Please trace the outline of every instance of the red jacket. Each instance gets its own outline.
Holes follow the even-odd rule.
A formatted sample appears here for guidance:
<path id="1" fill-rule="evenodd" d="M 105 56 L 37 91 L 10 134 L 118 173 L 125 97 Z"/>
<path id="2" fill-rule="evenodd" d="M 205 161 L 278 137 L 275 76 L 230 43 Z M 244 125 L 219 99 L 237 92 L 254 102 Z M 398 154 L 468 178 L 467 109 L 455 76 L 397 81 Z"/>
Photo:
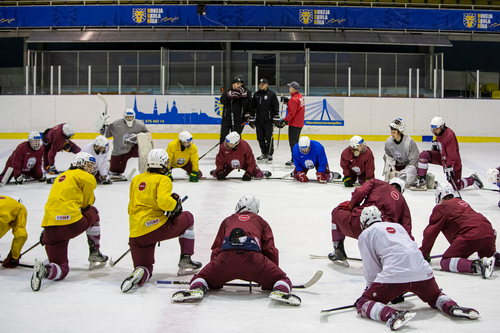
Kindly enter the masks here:
<path id="1" fill-rule="evenodd" d="M 18 145 L 14 152 L 10 156 L 6 164 L 5 170 L 9 167 L 13 168 L 12 176 L 16 179 L 19 175 L 24 174 L 29 174 L 33 176 L 33 178 L 38 179 L 42 177 L 42 165 L 43 149 L 41 146 L 39 150 L 34 150 L 30 147 L 28 140 Z"/>
<path id="2" fill-rule="evenodd" d="M 287 109 L 287 115 L 284 120 L 288 121 L 288 125 L 301 128 L 304 126 L 305 102 L 304 97 L 297 91 L 291 94 L 291 98 L 288 102 Z"/>
<path id="3" fill-rule="evenodd" d="M 348 176 L 352 173 L 359 175 L 366 173 L 366 178 L 371 179 L 375 178 L 374 175 L 375 168 L 374 161 L 374 157 L 369 147 L 366 147 L 365 153 L 362 153 L 355 159 L 352 151 L 350 147 L 348 147 L 341 153 L 341 159 L 340 164 L 343 170 L 344 176 Z"/>
<path id="4" fill-rule="evenodd" d="M 442 135 L 436 136 L 436 140 L 438 143 L 439 150 L 441 154 L 443 168 L 444 167 L 453 165 L 454 170 L 458 170 L 462 168 L 461 159 L 460 155 L 458 142 L 454 133 L 450 128 L 446 128 Z"/>
<path id="5" fill-rule="evenodd" d="M 227 149 L 223 142 L 220 146 L 219 152 L 216 157 L 216 172 L 221 170 L 225 170 L 226 165 L 233 169 L 242 169 L 248 172 L 253 174 L 257 166 L 252 150 L 248 143 L 241 139 L 239 143 L 235 149 Z"/>
<path id="6" fill-rule="evenodd" d="M 434 207 L 433 211 L 429 219 L 429 225 L 425 228 L 424 233 L 421 250 L 425 257 L 429 256 L 435 241 L 441 231 L 450 244 L 457 239 L 466 240 L 477 240 L 491 237 L 496 234 L 490 222 L 481 214 L 474 211 L 467 202 L 459 198 L 454 198 L 449 200 L 444 201 L 440 204 Z"/>
<path id="7" fill-rule="evenodd" d="M 228 237 L 233 229 L 238 228 L 243 229 L 248 237 L 252 237 L 256 240 L 260 247 L 262 254 L 268 258 L 278 266 L 279 266 L 279 254 L 278 250 L 275 246 L 272 230 L 268 223 L 257 214 L 246 212 L 241 213 L 236 213 L 226 218 L 221 224 L 218 232 L 211 249 L 212 249 L 211 260 L 212 261 L 217 257 L 222 250 L 221 248 L 225 237 Z"/>

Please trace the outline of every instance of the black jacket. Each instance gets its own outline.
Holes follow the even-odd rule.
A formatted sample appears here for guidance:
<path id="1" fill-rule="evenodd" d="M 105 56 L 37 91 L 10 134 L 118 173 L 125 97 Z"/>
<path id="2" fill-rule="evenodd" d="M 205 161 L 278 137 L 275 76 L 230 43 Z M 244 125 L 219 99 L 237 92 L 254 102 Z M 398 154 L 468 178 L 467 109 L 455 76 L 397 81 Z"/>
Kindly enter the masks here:
<path id="1" fill-rule="evenodd" d="M 256 117 L 256 122 L 265 123 L 271 121 L 274 117 L 279 119 L 279 104 L 276 93 L 268 89 L 266 90 L 259 90 L 253 95 L 251 109 L 251 115 Z"/>
<path id="2" fill-rule="evenodd" d="M 222 121 L 226 120 L 227 121 L 232 122 L 232 118 L 234 118 L 234 125 L 241 125 L 244 119 L 244 115 L 248 112 L 248 108 L 250 104 L 250 99 L 247 97 L 243 97 L 231 99 L 228 97 L 226 93 L 223 93 L 220 98 L 220 102 L 223 104 L 224 108 L 222 116 Z M 246 93 L 250 95 L 250 92 Z"/>

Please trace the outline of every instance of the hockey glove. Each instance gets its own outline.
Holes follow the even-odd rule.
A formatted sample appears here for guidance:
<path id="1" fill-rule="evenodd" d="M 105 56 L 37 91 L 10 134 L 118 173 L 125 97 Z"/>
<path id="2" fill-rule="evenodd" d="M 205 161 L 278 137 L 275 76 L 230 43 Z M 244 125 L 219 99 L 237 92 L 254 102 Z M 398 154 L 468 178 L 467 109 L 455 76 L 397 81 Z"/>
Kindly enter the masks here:
<path id="1" fill-rule="evenodd" d="M 287 104 L 289 100 L 289 98 L 284 96 L 281 96 L 281 102 L 287 105 Z"/>
<path id="2" fill-rule="evenodd" d="M 344 181 L 344 186 L 347 187 L 353 187 L 353 182 L 352 178 L 348 176 L 344 176 L 342 179 L 343 183 Z"/>
<path id="3" fill-rule="evenodd" d="M 55 166 L 47 166 L 46 169 L 50 175 L 54 175 L 58 174 L 58 172 Z"/>
<path id="4" fill-rule="evenodd" d="M 16 179 L 16 183 L 20 185 L 24 183 L 26 180 L 26 178 L 24 174 L 19 175 Z"/>
<path id="5" fill-rule="evenodd" d="M 192 171 L 190 174 L 190 176 L 189 181 L 192 182 L 198 182 L 199 172 L 195 171 Z"/>
<path id="6" fill-rule="evenodd" d="M 303 171 L 299 171 L 297 175 L 299 182 L 309 182 L 309 180 L 305 172 Z"/>
<path id="7" fill-rule="evenodd" d="M 434 139 L 431 143 L 431 151 L 439 151 L 439 149 L 438 142 L 435 140 Z"/>
<path id="8" fill-rule="evenodd" d="M 278 125 L 278 129 L 279 127 L 280 129 L 286 127 L 284 126 L 288 125 L 288 122 L 284 119 L 280 120 L 280 121 Z"/>
<path id="9" fill-rule="evenodd" d="M 41 246 L 44 246 L 45 245 L 42 240 L 43 240 L 44 232 L 44 231 L 43 229 L 40 235 L 39 241 Z"/>
<path id="10" fill-rule="evenodd" d="M 68 152 L 70 151 L 71 147 L 70 141 L 68 140 L 66 140 L 64 145 L 63 147 L 63 151 Z"/>
<path id="11" fill-rule="evenodd" d="M 169 218 L 176 218 L 181 215 L 183 209 L 182 208 L 182 200 L 178 194 L 174 193 L 171 194 L 172 198 L 177 201 L 177 203 L 174 209 L 171 211 L 166 212 L 166 216 Z"/>
<path id="12" fill-rule="evenodd" d="M 279 116 L 277 115 L 273 117 L 272 122 L 273 120 L 273 125 L 276 127 L 278 127 L 280 120 Z"/>
<path id="13" fill-rule="evenodd" d="M 321 172 L 317 172 L 316 175 L 317 179 L 319 183 L 325 183 L 327 182 L 325 178 L 325 174 Z"/>
<path id="14" fill-rule="evenodd" d="M 393 304 L 396 304 L 404 302 L 405 298 L 404 297 L 404 293 L 398 296 L 390 302 Z"/>
<path id="15" fill-rule="evenodd" d="M 338 208 L 341 210 L 349 210 L 350 212 L 350 201 L 346 201 L 342 202 L 342 203 L 338 205 Z"/>
<path id="16" fill-rule="evenodd" d="M 169 178 L 173 183 L 174 179 L 173 178 L 171 169 L 167 171 L 166 176 L 169 177 Z"/>
<path id="17" fill-rule="evenodd" d="M 243 181 L 249 181 L 251 180 L 253 176 L 250 172 L 246 171 L 242 178 Z"/>
<path id="18" fill-rule="evenodd" d="M 12 252 L 9 252 L 9 253 L 5 260 L 3 261 L 2 266 L 5 268 L 16 268 L 19 264 L 19 260 L 21 256 L 17 259 L 13 259 L 12 256 Z"/>
<path id="19" fill-rule="evenodd" d="M 455 174 L 454 173 L 453 166 L 448 166 L 444 168 L 444 171 L 446 175 L 447 180 L 450 184 L 454 184 L 454 178 Z"/>
<path id="20" fill-rule="evenodd" d="M 225 174 L 224 176 L 224 171 L 222 170 L 217 170 L 219 171 L 214 171 L 215 175 L 214 177 L 218 179 L 216 180 L 225 180 L 226 178 Z"/>
<path id="21" fill-rule="evenodd" d="M 110 179 L 109 175 L 105 175 L 107 176 L 100 176 L 101 180 L 101 184 L 106 185 L 114 184 L 113 183 L 111 179 Z"/>

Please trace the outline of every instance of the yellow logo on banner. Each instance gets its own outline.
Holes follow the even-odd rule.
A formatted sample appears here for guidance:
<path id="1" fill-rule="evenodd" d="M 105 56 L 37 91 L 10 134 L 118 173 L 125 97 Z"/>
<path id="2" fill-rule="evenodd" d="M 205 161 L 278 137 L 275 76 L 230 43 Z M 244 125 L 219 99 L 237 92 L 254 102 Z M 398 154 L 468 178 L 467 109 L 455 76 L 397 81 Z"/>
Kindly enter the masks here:
<path id="1" fill-rule="evenodd" d="M 313 10 L 311 9 L 300 9 L 299 12 L 299 18 L 300 22 L 304 24 L 308 24 L 312 22 L 313 18 Z"/>
<path id="2" fill-rule="evenodd" d="M 463 23 L 467 28 L 471 28 L 475 27 L 477 22 L 476 15 L 477 14 L 469 13 L 464 13 L 463 16 Z"/>
<path id="3" fill-rule="evenodd" d="M 133 21 L 137 23 L 141 23 L 145 21 L 146 17 L 146 9 L 137 8 L 133 8 L 133 12 L 132 15 Z"/>
<path id="4" fill-rule="evenodd" d="M 220 98 L 216 97 L 215 98 L 214 111 L 218 116 L 222 117 L 223 111 L 223 105 L 220 101 Z"/>

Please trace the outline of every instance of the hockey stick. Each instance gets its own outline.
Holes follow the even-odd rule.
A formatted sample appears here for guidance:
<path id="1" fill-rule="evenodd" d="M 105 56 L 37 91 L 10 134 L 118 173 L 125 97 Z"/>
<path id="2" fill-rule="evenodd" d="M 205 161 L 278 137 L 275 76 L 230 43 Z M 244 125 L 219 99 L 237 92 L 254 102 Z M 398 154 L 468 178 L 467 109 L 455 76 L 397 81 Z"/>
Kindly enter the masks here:
<path id="1" fill-rule="evenodd" d="M 220 143 L 219 141 L 218 143 L 203 155 L 198 159 L 200 160 L 204 157 L 214 149 L 221 144 Z"/>
<path id="2" fill-rule="evenodd" d="M 500 189 L 492 189 L 483 187 L 482 190 L 492 191 L 499 192 L 500 192 Z"/>
<path id="3" fill-rule="evenodd" d="M 279 100 L 280 106 L 279 115 L 280 121 L 281 123 L 282 109 L 282 101 L 281 101 L 283 97 L 283 94 L 281 94 L 280 97 L 280 102 Z M 277 148 L 279 148 L 280 136 L 281 127 L 277 127 L 279 128 L 278 135 Z"/>
<path id="4" fill-rule="evenodd" d="M 112 268 L 113 267 L 125 256 L 131 251 L 130 248 L 124 253 L 115 261 L 112 260 L 112 257 L 110 257 L 109 264 Z M 188 196 L 185 196 L 182 200 L 183 203 L 186 199 L 187 201 Z"/>
<path id="5" fill-rule="evenodd" d="M 18 263 L 19 268 L 20 267 L 29 268 L 33 269 L 34 265 L 30 265 Z M 3 263 L 3 260 L 0 260 L 0 263 Z"/>
<path id="6" fill-rule="evenodd" d="M 310 254 L 310 259 L 328 259 L 328 255 L 316 255 Z M 362 259 L 360 258 L 352 258 L 350 257 L 346 259 L 348 260 L 357 261 L 362 261 Z M 431 259 L 441 258 L 443 257 L 442 253 L 441 255 L 437 255 L 431 256 Z"/>
<path id="7" fill-rule="evenodd" d="M 343 306 L 335 308 L 329 309 L 325 309 L 320 311 L 320 313 L 326 313 L 340 310 L 352 308 L 354 308 L 357 306 L 354 304 L 351 305 Z M 412 293 L 402 296 L 405 298 L 412 297 L 416 296 L 416 294 Z"/>
<path id="8" fill-rule="evenodd" d="M 105 107 L 104 115 L 105 115 L 106 117 L 107 113 L 108 104 L 103 96 L 99 93 L 98 93 L 97 97 L 104 103 Z M 103 124 L 104 132 L 106 132 L 106 124 Z"/>
<path id="9" fill-rule="evenodd" d="M 114 181 L 112 182 L 123 181 L 127 181 L 131 180 L 131 179 L 137 170 L 136 168 L 133 168 L 126 177 L 114 178 L 113 177 L 115 176 L 110 176 L 110 180 Z"/>
<path id="10" fill-rule="evenodd" d="M 301 285 L 296 285 L 292 286 L 292 288 L 297 289 L 305 289 L 310 287 L 316 283 L 317 283 L 320 278 L 321 278 L 323 274 L 324 273 L 320 270 L 315 273 L 315 274 L 309 281 Z M 224 286 L 249 287 L 260 287 L 260 285 L 258 284 L 247 282 L 249 283 L 225 283 Z M 185 281 L 176 281 L 158 280 L 157 283 L 158 284 L 183 285 L 189 285 L 190 283 L 191 282 Z"/>
<path id="11" fill-rule="evenodd" d="M 13 173 L 13 168 L 11 167 L 9 167 L 3 177 L 1 182 L 0 183 L 0 188 L 4 187 L 8 182 L 10 177 L 11 177 L 12 171 Z"/>
<path id="12" fill-rule="evenodd" d="M 40 245 L 40 241 L 38 242 L 22 253 L 21 252 L 21 256 L 25 254 L 31 250 L 39 245 Z"/>

